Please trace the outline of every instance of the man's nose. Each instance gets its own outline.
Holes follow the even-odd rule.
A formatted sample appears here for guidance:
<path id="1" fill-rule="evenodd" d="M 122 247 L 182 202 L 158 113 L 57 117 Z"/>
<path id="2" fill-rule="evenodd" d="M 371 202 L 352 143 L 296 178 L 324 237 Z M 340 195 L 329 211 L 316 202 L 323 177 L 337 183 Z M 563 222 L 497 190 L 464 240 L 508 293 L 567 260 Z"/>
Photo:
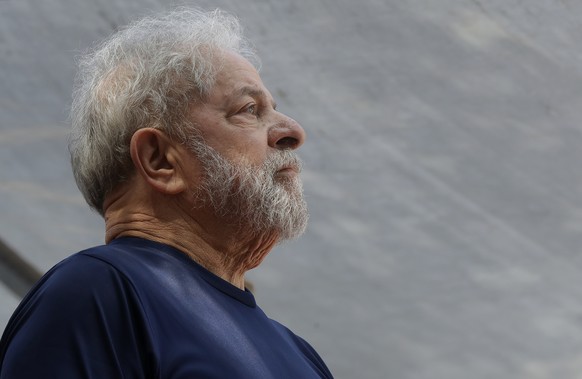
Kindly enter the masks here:
<path id="1" fill-rule="evenodd" d="M 274 148 L 281 150 L 294 150 L 300 147 L 304 142 L 306 138 L 306 133 L 299 123 L 293 119 L 285 115 L 281 115 L 282 119 L 277 124 L 273 125 L 269 131 L 269 145 Z"/>

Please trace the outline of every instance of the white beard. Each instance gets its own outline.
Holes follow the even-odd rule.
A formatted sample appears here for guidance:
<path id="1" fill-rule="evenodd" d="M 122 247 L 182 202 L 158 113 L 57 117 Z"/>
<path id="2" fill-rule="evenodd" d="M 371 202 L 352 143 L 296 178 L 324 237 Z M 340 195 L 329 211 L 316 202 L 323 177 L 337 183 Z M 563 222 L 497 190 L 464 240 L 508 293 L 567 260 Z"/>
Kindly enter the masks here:
<path id="1" fill-rule="evenodd" d="M 302 165 L 296 154 L 290 150 L 280 150 L 268 157 L 262 166 L 258 167 L 243 163 L 232 163 L 225 159 L 215 150 L 204 143 L 197 135 L 188 141 L 188 146 L 197 156 L 203 164 L 204 172 L 203 182 L 195 191 L 197 200 L 203 204 L 210 204 L 216 214 L 231 223 L 237 223 L 241 230 L 254 235 L 266 233 L 277 233 L 280 241 L 291 239 L 299 236 L 305 231 L 309 217 L 306 203 L 303 196 L 302 182 L 299 175 L 277 177 L 277 172 L 284 167 L 294 167 L 299 174 Z"/>

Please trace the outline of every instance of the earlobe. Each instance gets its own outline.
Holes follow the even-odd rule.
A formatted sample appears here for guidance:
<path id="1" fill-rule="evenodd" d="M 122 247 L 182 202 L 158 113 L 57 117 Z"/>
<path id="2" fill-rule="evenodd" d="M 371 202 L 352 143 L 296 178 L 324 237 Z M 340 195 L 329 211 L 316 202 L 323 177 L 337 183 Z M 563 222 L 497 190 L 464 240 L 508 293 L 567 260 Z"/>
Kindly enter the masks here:
<path id="1" fill-rule="evenodd" d="M 157 129 L 151 128 L 143 128 L 135 132 L 131 139 L 130 146 L 131 157 L 137 172 L 149 185 L 157 191 L 165 194 L 174 195 L 180 193 L 186 188 L 184 179 L 181 174 L 180 168 L 178 164 L 178 152 L 174 145 L 175 143 L 163 132 Z"/>

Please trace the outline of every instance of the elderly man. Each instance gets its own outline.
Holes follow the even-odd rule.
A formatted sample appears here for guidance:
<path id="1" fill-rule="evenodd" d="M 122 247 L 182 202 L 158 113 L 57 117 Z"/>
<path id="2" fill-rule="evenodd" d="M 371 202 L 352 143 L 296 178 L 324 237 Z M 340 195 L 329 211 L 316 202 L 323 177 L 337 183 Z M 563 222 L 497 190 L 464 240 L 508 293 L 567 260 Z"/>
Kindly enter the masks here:
<path id="1" fill-rule="evenodd" d="M 253 295 L 244 289 L 244 273 L 259 265 L 277 242 L 300 235 L 306 226 L 307 212 L 299 176 L 301 165 L 294 151 L 303 144 L 306 135 L 298 123 L 277 111 L 275 102 L 256 71 L 257 58 L 242 36 L 236 19 L 220 11 L 181 10 L 158 17 L 144 19 L 115 34 L 82 59 L 72 109 L 73 130 L 70 147 L 76 181 L 87 202 L 105 218 L 107 244 L 77 253 L 52 268 L 25 298 L 10 321 L 0 344 L 0 378 L 90 378 L 94 379 L 133 378 L 189 379 L 198 378 L 332 378 L 330 372 L 312 347 L 285 327 L 267 317 L 256 304 Z"/>

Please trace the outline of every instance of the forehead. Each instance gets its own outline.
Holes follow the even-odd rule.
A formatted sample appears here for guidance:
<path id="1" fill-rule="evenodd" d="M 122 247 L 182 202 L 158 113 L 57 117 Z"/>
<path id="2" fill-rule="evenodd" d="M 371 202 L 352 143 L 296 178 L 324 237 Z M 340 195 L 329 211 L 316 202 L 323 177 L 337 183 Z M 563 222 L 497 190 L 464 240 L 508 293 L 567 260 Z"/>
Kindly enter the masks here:
<path id="1" fill-rule="evenodd" d="M 214 86 L 211 91 L 211 97 L 235 97 L 239 96 L 250 95 L 261 93 L 268 93 L 256 68 L 247 60 L 243 57 L 235 53 L 227 52 L 221 55 Z"/>

